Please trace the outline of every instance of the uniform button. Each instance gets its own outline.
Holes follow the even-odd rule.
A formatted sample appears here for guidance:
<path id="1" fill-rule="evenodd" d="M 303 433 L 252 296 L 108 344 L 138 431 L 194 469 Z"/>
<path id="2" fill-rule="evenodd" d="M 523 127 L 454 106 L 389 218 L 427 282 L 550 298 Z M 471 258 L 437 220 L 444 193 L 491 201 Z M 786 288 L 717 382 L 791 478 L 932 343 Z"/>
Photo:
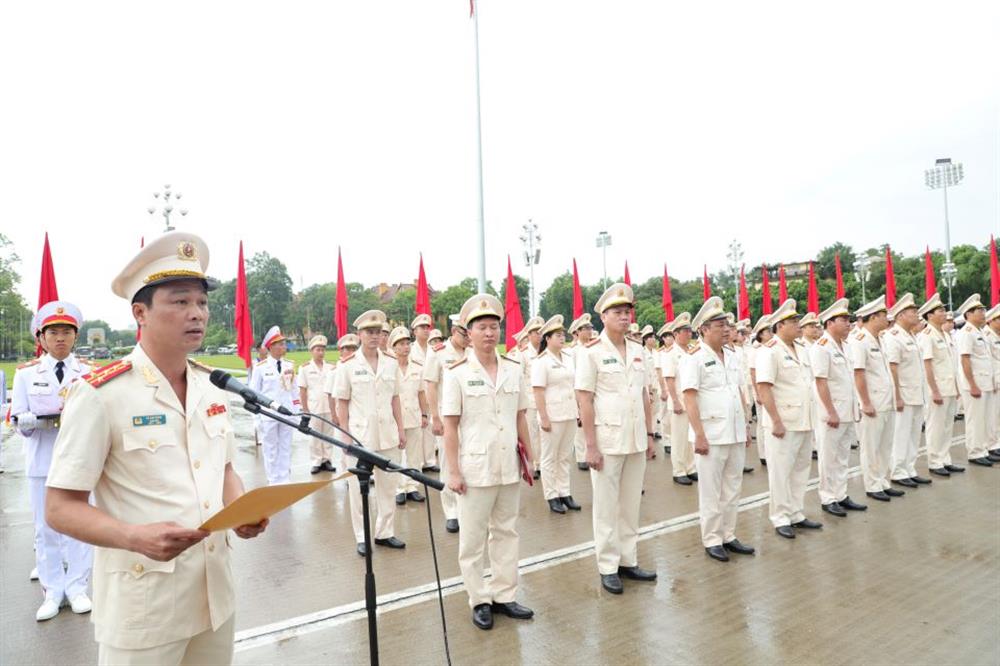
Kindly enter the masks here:
<path id="1" fill-rule="evenodd" d="M 153 449 L 154 448 L 157 446 L 157 442 L 154 440 L 150 440 L 148 444 L 149 448 Z"/>
<path id="2" fill-rule="evenodd" d="M 142 574 L 144 570 L 144 566 L 140 563 L 136 563 L 133 568 L 134 572 L 138 574 Z"/>
<path id="3" fill-rule="evenodd" d="M 214 544 L 210 544 L 208 548 L 209 552 L 214 552 L 215 548 Z"/>
<path id="4" fill-rule="evenodd" d="M 193 465 L 195 469 L 200 469 L 201 463 L 200 465 L 200 461 L 196 460 L 197 461 L 194 461 Z"/>
<path id="5" fill-rule="evenodd" d="M 205 501 L 203 505 L 205 509 L 208 509 L 210 505 L 209 501 Z"/>

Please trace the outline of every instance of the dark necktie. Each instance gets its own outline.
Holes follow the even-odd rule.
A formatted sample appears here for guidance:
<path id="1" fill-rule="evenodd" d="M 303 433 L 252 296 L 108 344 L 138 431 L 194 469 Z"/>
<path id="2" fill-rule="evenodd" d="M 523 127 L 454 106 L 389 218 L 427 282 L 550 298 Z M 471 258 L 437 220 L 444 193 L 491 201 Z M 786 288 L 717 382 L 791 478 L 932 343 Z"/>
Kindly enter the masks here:
<path id="1" fill-rule="evenodd" d="M 64 375 L 64 361 L 57 361 L 55 368 L 55 374 L 58 381 L 61 385 Z"/>
<path id="2" fill-rule="evenodd" d="M 277 361 L 277 369 L 280 375 L 281 371 L 281 361 L 279 358 Z"/>

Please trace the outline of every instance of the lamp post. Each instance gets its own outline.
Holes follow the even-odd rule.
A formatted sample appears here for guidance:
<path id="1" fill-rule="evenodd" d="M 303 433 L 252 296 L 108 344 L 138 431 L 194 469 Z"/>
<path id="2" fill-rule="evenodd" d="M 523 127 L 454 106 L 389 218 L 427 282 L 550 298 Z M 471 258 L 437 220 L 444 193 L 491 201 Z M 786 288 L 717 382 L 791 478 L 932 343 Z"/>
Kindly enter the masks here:
<path id="1" fill-rule="evenodd" d="M 605 231 L 600 231 L 596 240 L 596 247 L 602 248 L 603 280 L 602 284 L 604 289 L 607 289 L 607 277 L 606 254 L 606 248 L 612 244 L 612 237 Z"/>
<path id="2" fill-rule="evenodd" d="M 524 260 L 529 269 L 529 310 L 531 318 L 537 315 L 537 311 L 534 274 L 534 266 L 538 264 L 540 259 L 540 244 L 541 236 L 537 233 L 538 227 L 530 218 L 527 223 L 522 226 L 522 232 L 520 239 L 524 247 Z"/>
<path id="3" fill-rule="evenodd" d="M 871 274 L 871 266 L 873 262 L 873 257 L 866 255 L 859 255 L 854 263 L 855 276 L 861 284 L 862 292 L 862 299 L 863 303 L 867 303 L 866 290 L 865 285 Z"/>
<path id="4" fill-rule="evenodd" d="M 941 270 L 942 280 L 948 288 L 948 303 L 949 311 L 953 310 L 952 289 L 956 281 L 958 271 L 951 258 L 950 233 L 950 226 L 948 212 L 948 187 L 958 186 L 964 177 L 964 169 L 962 163 L 952 163 L 951 158 L 941 158 L 936 160 L 934 168 L 925 170 L 925 185 L 931 189 L 942 189 L 944 202 L 945 238 L 946 261 Z"/>
<path id="5" fill-rule="evenodd" d="M 740 267 L 743 263 L 744 253 L 742 245 L 737 239 L 733 239 L 728 246 L 727 258 L 729 263 L 728 267 L 733 278 L 734 289 L 736 294 L 735 303 L 735 313 L 738 320 L 739 317 L 739 275 Z"/>
<path id="6" fill-rule="evenodd" d="M 173 231 L 176 229 L 171 225 L 170 216 L 175 211 L 171 199 L 179 200 L 183 197 L 181 193 L 172 191 L 170 184 L 165 184 L 163 192 L 154 192 L 153 196 L 157 199 L 162 199 L 163 204 L 160 210 L 165 222 L 164 234 Z M 152 217 L 158 210 L 155 205 L 150 207 L 146 210 Z M 187 209 L 179 209 L 180 216 L 185 216 L 189 213 Z"/>

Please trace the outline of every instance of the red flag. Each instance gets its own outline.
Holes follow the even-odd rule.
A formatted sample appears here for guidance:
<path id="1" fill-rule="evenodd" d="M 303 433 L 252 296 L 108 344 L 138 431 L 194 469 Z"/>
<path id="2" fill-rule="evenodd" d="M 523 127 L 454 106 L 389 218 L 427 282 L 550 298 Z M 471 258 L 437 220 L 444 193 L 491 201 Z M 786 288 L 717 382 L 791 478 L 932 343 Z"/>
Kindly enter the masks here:
<path id="1" fill-rule="evenodd" d="M 701 293 L 706 301 L 712 296 L 712 285 L 708 281 L 708 264 L 703 264 L 704 270 L 702 274 L 701 283 Z"/>
<path id="2" fill-rule="evenodd" d="M 762 264 L 762 314 L 765 315 L 772 314 L 772 303 L 769 282 L 769 276 L 766 264 Z"/>
<path id="3" fill-rule="evenodd" d="M 470 19 L 474 17 L 475 11 L 474 0 L 470 0 L 470 13 L 469 15 Z"/>
<path id="4" fill-rule="evenodd" d="M 836 298 L 839 299 L 844 298 L 845 294 L 841 265 L 839 253 L 835 253 L 835 266 L 836 288 Z"/>
<path id="5" fill-rule="evenodd" d="M 1000 263 L 998 263 L 998 253 L 996 241 L 991 234 L 990 249 L 990 272 L 991 308 L 1000 302 Z"/>
<path id="6" fill-rule="evenodd" d="M 430 297 L 421 253 L 420 258 L 415 308 L 416 314 L 425 314 L 432 316 Z"/>
<path id="7" fill-rule="evenodd" d="M 576 261 L 574 257 L 573 262 L 573 318 L 574 320 L 582 316 L 584 312 L 584 306 L 581 286 L 580 285 Z"/>
<path id="8" fill-rule="evenodd" d="M 936 291 L 936 285 L 933 262 L 929 250 L 929 246 L 925 246 L 925 300 L 929 300 Z"/>
<path id="9" fill-rule="evenodd" d="M 47 232 L 46 231 L 44 241 L 40 280 L 38 304 L 39 309 L 47 303 L 59 299 L 55 275 Z M 36 357 L 40 357 L 44 352 L 40 344 L 36 344 Z"/>
<path id="10" fill-rule="evenodd" d="M 349 307 L 347 287 L 344 277 L 340 248 L 338 246 L 338 270 L 335 306 L 335 318 L 334 322 L 336 329 L 338 339 L 348 333 L 348 324 L 347 320 Z"/>
<path id="11" fill-rule="evenodd" d="M 237 281 L 235 294 L 234 313 L 234 327 L 236 331 L 237 355 L 244 361 L 245 367 L 249 368 L 253 362 L 254 354 L 254 340 L 251 316 L 249 305 L 247 284 L 244 264 L 243 245 L 240 240 L 239 251 Z"/>
<path id="12" fill-rule="evenodd" d="M 666 321 L 668 322 L 674 319 L 673 303 L 669 277 L 666 264 L 664 265 L 662 304 Z"/>
<path id="13" fill-rule="evenodd" d="M 813 261 L 809 263 L 809 276 L 807 298 L 807 312 L 818 314 L 820 310 L 819 297 Z"/>
<path id="14" fill-rule="evenodd" d="M 895 304 L 896 298 L 896 288 L 890 248 L 887 245 L 886 254 L 886 305 L 889 309 Z"/>
<path id="15" fill-rule="evenodd" d="M 785 302 L 788 298 L 787 286 L 784 267 L 782 263 L 779 268 L 779 305 Z"/>
<path id="16" fill-rule="evenodd" d="M 624 283 L 630 286 L 632 285 L 630 277 L 628 265 L 627 261 L 625 262 L 624 277 Z M 633 307 L 630 314 L 630 321 L 635 323 L 635 311 Z"/>
<path id="17" fill-rule="evenodd" d="M 516 345 L 512 334 L 519 332 L 524 326 L 519 300 L 516 289 L 516 283 L 512 271 L 510 259 L 508 254 L 508 268 L 505 301 L 505 318 L 506 322 L 505 335 L 505 345 L 508 350 L 514 349 Z"/>
<path id="18" fill-rule="evenodd" d="M 750 307 L 749 296 L 745 278 L 745 269 L 741 265 L 740 274 L 738 305 L 738 317 L 740 320 L 752 318 Z"/>

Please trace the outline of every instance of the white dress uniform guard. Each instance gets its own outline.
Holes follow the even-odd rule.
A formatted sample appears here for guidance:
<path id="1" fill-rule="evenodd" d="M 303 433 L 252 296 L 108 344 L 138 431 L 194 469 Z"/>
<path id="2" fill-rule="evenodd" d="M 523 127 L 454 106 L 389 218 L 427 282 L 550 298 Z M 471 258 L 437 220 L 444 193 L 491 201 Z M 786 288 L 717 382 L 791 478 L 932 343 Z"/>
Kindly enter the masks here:
<path id="1" fill-rule="evenodd" d="M 986 310 L 978 294 L 972 294 L 958 309 L 958 314 L 965 318 L 966 323 L 958 333 L 956 340 L 956 349 L 959 356 L 958 385 L 962 400 L 966 430 L 965 435 L 969 462 L 980 466 L 991 467 L 1000 457 L 990 456 L 989 424 L 994 418 L 994 393 L 992 355 L 984 333 Z"/>
<path id="2" fill-rule="evenodd" d="M 262 346 L 268 350 L 268 357 L 256 364 L 250 379 L 250 388 L 296 413 L 300 412 L 300 395 L 293 362 L 286 358 L 286 340 L 278 326 L 272 326 L 264 337 Z M 258 418 L 265 471 L 269 485 L 289 483 L 291 479 L 291 446 L 294 428 L 262 415 Z"/>

